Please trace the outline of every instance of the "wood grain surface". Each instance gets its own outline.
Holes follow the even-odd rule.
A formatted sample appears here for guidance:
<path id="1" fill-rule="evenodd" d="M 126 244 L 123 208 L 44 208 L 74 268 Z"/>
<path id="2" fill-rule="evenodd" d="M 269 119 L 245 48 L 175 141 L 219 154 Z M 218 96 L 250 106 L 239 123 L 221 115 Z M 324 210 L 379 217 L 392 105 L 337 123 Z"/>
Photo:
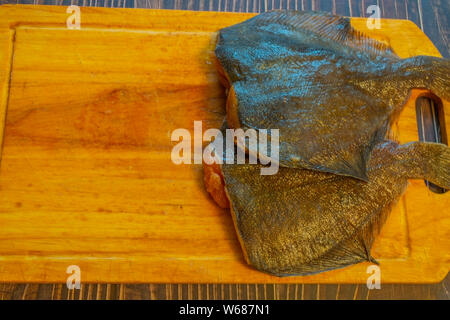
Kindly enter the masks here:
<path id="1" fill-rule="evenodd" d="M 76 292 L 71 293 L 60 286 L 56 285 L 23 285 L 15 287 L 11 287 L 12 285 L 4 284 L 2 292 L 6 294 L 3 296 L 7 298 L 14 294 L 16 298 L 21 291 L 21 297 L 26 297 L 30 296 L 39 297 L 55 298 L 62 297 L 85 298 L 89 297 L 116 298 L 128 298 L 131 291 L 136 290 L 143 293 L 143 297 L 146 296 L 145 291 L 147 290 L 149 294 L 148 298 L 175 298 L 179 297 L 192 298 L 198 297 L 209 298 L 228 298 L 232 297 L 239 298 L 300 298 L 322 298 L 326 297 L 333 298 L 331 292 L 336 288 L 334 298 L 344 297 L 341 292 L 346 292 L 349 290 L 340 290 L 344 288 L 355 288 L 352 298 L 360 298 L 360 294 L 366 292 L 367 296 L 361 298 L 369 298 L 373 293 L 380 293 L 380 291 L 373 290 L 369 292 L 364 285 L 341 285 L 337 286 L 329 285 L 301 285 L 297 284 L 287 285 L 242 285 L 244 284 L 228 285 L 217 284 L 211 285 L 142 285 L 138 286 L 126 285 L 108 285 L 104 286 L 98 285 L 85 285 L 81 292 Z M 81 149 L 94 140 L 99 141 L 103 145 L 110 145 L 110 149 L 107 156 L 114 155 L 114 149 L 117 145 L 117 142 L 122 143 L 131 141 L 135 141 L 138 150 L 142 136 L 138 135 L 149 128 L 139 126 L 144 126 L 148 119 L 147 118 L 137 119 L 133 119 L 133 123 L 137 123 L 137 128 L 133 127 L 135 133 L 131 136 L 127 135 L 130 124 L 125 121 L 120 122 L 124 118 L 120 116 L 114 121 L 119 121 L 124 128 L 123 131 L 118 131 L 114 136 L 106 135 L 108 128 L 102 127 L 104 121 L 96 121 L 93 122 L 88 119 L 94 119 L 99 116 L 95 114 L 101 107 L 101 101 L 106 98 L 102 96 L 98 99 L 97 104 L 94 103 L 87 107 L 87 116 L 79 121 L 78 125 L 83 127 L 88 132 L 87 136 L 81 137 Z M 23 142 L 23 138 L 22 133 L 30 132 L 45 125 L 54 124 L 52 121 L 64 119 L 72 119 L 73 114 L 77 114 L 76 110 L 55 116 L 51 115 L 51 111 L 49 109 L 45 119 L 50 119 L 50 123 L 35 123 L 35 121 L 31 121 L 21 124 L 24 126 L 17 128 L 13 128 L 13 132 L 12 137 L 16 136 L 16 141 L 13 137 L 7 145 L 5 141 L 5 149 L 9 145 L 13 155 L 15 151 L 18 154 L 23 151 L 17 142 Z M 106 90 L 110 95 L 106 97 L 108 101 L 123 106 L 125 100 L 132 100 L 134 105 L 145 100 L 142 92 L 132 91 L 128 90 L 110 91 Z M 80 89 L 76 89 L 69 94 L 64 94 L 56 92 L 50 92 L 40 93 L 45 97 L 58 97 L 66 99 L 72 95 L 75 102 L 78 95 L 88 96 L 93 93 L 93 97 L 98 92 L 98 88 L 92 88 L 85 92 Z M 435 286 L 423 286 L 422 288 L 428 288 L 421 292 L 422 297 L 433 298 L 439 297 L 441 298 L 446 295 L 441 292 L 446 292 L 445 283 Z M 36 170 L 35 177 L 45 181 L 50 181 L 50 185 L 46 191 L 48 191 L 48 197 L 46 203 L 53 203 L 54 208 L 58 208 L 58 200 L 51 196 L 52 191 L 51 180 L 40 170 Z M 83 163 L 83 154 L 79 157 L 75 157 L 73 168 L 74 172 L 86 173 L 85 163 Z M 19 100 L 17 105 L 20 105 L 20 100 L 26 90 L 30 90 L 30 97 L 36 95 L 38 88 L 18 88 L 10 87 L 15 90 L 18 90 L 16 96 Z M 61 147 L 60 143 L 64 143 L 63 139 L 58 139 L 58 136 L 53 136 L 43 136 L 37 137 L 37 140 L 42 139 L 51 141 L 53 147 Z M 32 160 L 39 159 L 45 162 L 48 150 L 32 150 Z M 28 40 L 40 38 L 31 30 L 20 30 L 25 31 L 23 35 L 24 43 Z M 12 157 L 10 162 L 11 168 L 18 166 L 17 168 L 25 168 L 26 166 L 23 162 L 21 165 L 19 157 Z M 27 212 L 23 207 L 24 204 L 19 201 L 12 201 L 13 197 L 7 197 L 6 200 L 12 204 L 22 212 Z M 136 154 L 130 154 L 124 159 L 119 157 L 121 166 L 132 158 L 135 164 Z M 27 114 L 27 110 L 19 110 L 16 114 L 17 122 L 21 122 L 21 115 Z M 79 199 L 74 199 L 73 194 L 77 190 L 68 190 L 71 194 L 70 198 L 74 201 L 85 199 L 81 195 Z M 39 219 L 31 221 L 34 229 L 36 223 L 44 225 L 46 221 L 40 221 Z M 210 119 L 210 125 L 215 126 L 216 115 L 212 115 Z M 92 247 L 91 239 L 87 239 L 84 249 Z M 20 250 L 20 244 L 25 248 L 29 248 L 30 243 L 17 243 Z M 101 212 L 111 214 L 110 209 L 98 208 L 103 210 L 96 210 Z M 395 254 L 402 254 L 402 247 L 394 249 Z M 50 174 L 52 170 L 58 170 L 58 164 L 50 168 L 47 173 Z M 123 80 L 128 82 L 133 81 L 141 81 L 141 79 L 132 79 L 128 78 Z M 28 67 L 19 65 L 14 66 L 25 71 Z M 70 135 L 70 132 L 58 132 L 58 134 L 66 135 Z M 15 178 L 9 181 L 8 185 L 16 183 Z M 35 145 L 36 143 L 29 141 L 27 147 Z M 130 243 L 121 243 L 120 246 L 127 247 Z M 75 54 L 70 49 L 72 48 L 67 48 L 67 53 Z M 111 247 L 117 248 L 117 244 L 111 242 Z M 130 199 L 130 203 L 141 200 L 139 199 Z M 118 187 L 117 195 L 124 191 Z M 100 155 L 98 161 L 103 161 L 105 158 Z M 145 171 L 149 169 L 144 166 L 139 169 Z M 23 177 L 28 176 L 29 172 L 23 172 Z M 60 160 L 62 163 L 68 159 L 62 157 Z M 87 179 L 85 187 L 92 183 Z M 51 36 L 57 38 L 56 30 Z M 119 76 L 116 81 L 121 81 L 123 76 Z M 64 123 L 59 123 L 60 128 L 64 128 Z M 83 41 L 89 40 L 88 37 L 78 40 Z M 31 293 L 38 292 L 41 290 L 42 295 Z M 388 285 L 391 289 L 395 291 L 395 287 Z M 111 188 L 106 181 L 105 187 Z M 74 217 L 74 221 L 78 220 L 81 217 Z M 3 34 L 4 37 L 12 36 L 8 34 Z M 8 130 L 7 128 L 5 137 L 8 137 Z M 73 152 L 79 154 L 80 149 Z M 24 57 L 27 52 L 24 47 Z M 49 245 L 41 242 L 39 245 Z M 51 294 L 49 297 L 49 288 L 51 288 Z M 136 232 L 139 235 L 139 226 Z M 228 233 L 230 230 L 221 230 Z M 415 285 L 410 288 L 419 288 Z M 44 163 L 37 165 L 43 167 Z M 48 250 L 55 249 L 50 246 Z M 83 55 L 79 58 L 82 62 Z M 97 136 L 92 136 L 94 131 Z M 142 163 L 148 158 L 143 158 Z M 5 246 L 3 250 L 9 250 Z M 414 289 L 419 293 L 420 289 Z M 423 292 L 429 292 L 425 296 Z M 186 189 L 185 185 L 180 187 Z M 37 44 L 40 40 L 35 40 Z M 131 57 L 131 59 L 136 59 L 136 57 Z M 32 59 L 28 63 L 33 63 Z M 111 199 L 112 203 L 114 203 L 114 199 Z M 219 100 L 215 103 L 220 104 Z M 82 169 L 78 171 L 77 167 Z M 63 198 L 60 203 L 64 202 Z M 45 65 L 43 67 L 45 73 Z M 120 69 L 116 72 L 120 73 Z M 41 76 L 45 76 L 45 74 L 41 74 Z M 69 155 L 73 158 L 73 154 Z M 406 236 L 404 234 L 399 237 Z M 51 56 L 48 60 L 51 61 Z M 327 293 L 324 297 L 324 292 Z M 87 68 L 92 67 L 88 65 Z M 90 102 L 92 99 L 88 99 Z M 76 162 L 80 162 L 78 165 Z M 90 170 L 94 170 L 92 167 Z M 400 221 L 399 223 L 405 223 Z M 27 228 L 25 227 L 25 233 Z"/>

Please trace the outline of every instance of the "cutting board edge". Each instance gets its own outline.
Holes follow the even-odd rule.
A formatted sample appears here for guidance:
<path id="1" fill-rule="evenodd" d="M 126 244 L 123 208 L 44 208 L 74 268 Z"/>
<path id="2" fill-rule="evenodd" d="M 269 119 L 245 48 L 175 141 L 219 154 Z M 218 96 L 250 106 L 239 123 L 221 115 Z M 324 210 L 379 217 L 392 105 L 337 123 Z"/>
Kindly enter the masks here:
<path id="1" fill-rule="evenodd" d="M 311 282 L 304 282 L 307 283 L 332 283 L 325 280 L 311 280 Z M 432 280 L 429 282 L 423 282 L 426 283 L 435 283 L 440 282 L 445 276 L 445 274 L 442 278 L 442 279 L 436 280 Z M 302 277 L 298 277 L 294 280 L 296 281 L 295 283 L 302 283 L 301 278 Z M 28 282 L 42 282 L 42 280 L 26 280 Z M 269 283 L 268 281 L 258 282 L 253 281 L 250 283 Z M 235 13 L 226 13 L 229 14 L 237 15 L 241 15 L 243 14 Z M 24 280 L 11 280 L 14 282 L 19 282 L 24 281 Z M 7 6 L 8 7 L 15 7 L 17 6 L 2 5 L 1 7 Z M 5 82 L 7 78 L 3 79 L 4 84 L 2 85 L 6 86 Z M 143 11 L 148 12 L 149 10 L 144 9 L 140 9 Z M 176 281 L 172 282 L 173 283 L 180 283 L 182 282 Z M 404 282 L 407 283 L 420 283 L 418 282 Z M 234 282 L 237 283 L 243 283 L 240 279 L 239 282 Z M 2 92 L 6 91 L 4 86 Z M 42 7 L 46 8 L 49 6 L 39 6 Z M 137 9 L 127 9 L 130 10 L 139 10 Z M 5 116 L 5 112 L 3 112 L 3 117 Z M 149 282 L 145 280 L 144 280 L 141 282 Z M 200 282 L 202 283 L 206 283 L 209 281 L 204 281 L 206 282 Z M 174 10 L 166 10 L 171 12 Z M 284 282 L 276 282 L 279 283 L 286 283 Z M 338 282 L 341 283 L 348 283 L 346 282 Z M 285 282 L 288 283 L 292 283 L 294 282 Z M 59 9 L 59 6 L 55 6 L 53 7 L 58 7 Z M 1 276 L 0 279 L 4 279 Z M 50 283 L 53 280 L 49 280 Z M 95 282 L 95 280 L 94 280 L 90 282 Z M 108 282 L 106 279 L 104 282 Z M 8 87 L 9 85 L 9 79 L 8 82 Z M 185 11 L 177 10 L 183 12 Z M 397 20 L 397 19 L 391 19 L 393 20 Z M 23 6 L 26 7 L 30 7 L 28 6 Z M 404 21 L 402 20 L 398 20 L 399 21 Z M 7 281 L 11 281 L 9 280 L 4 280 Z M 154 11 L 158 11 L 160 10 L 156 10 Z M 413 24 L 417 27 L 414 23 Z M 117 9 L 112 9 L 115 10 Z M 363 19 L 365 18 L 360 18 Z M 274 278 L 277 279 L 279 278 Z M 48 280 L 43 280 L 46 281 Z M 364 282 L 359 282 L 362 283 Z"/>

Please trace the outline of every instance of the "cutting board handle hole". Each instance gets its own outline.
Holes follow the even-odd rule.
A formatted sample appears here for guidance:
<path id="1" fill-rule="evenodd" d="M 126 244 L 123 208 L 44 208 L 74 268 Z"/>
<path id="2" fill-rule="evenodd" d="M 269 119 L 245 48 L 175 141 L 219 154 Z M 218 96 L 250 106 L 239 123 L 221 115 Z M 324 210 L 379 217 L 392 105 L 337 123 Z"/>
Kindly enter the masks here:
<path id="1" fill-rule="evenodd" d="M 416 99 L 416 112 L 418 131 L 420 141 L 442 143 L 448 145 L 446 128 L 445 127 L 445 121 L 443 104 L 441 99 L 431 93 L 427 93 L 420 96 Z M 425 180 L 425 183 L 430 190 L 435 193 L 444 193 L 448 191 L 430 182 Z"/>

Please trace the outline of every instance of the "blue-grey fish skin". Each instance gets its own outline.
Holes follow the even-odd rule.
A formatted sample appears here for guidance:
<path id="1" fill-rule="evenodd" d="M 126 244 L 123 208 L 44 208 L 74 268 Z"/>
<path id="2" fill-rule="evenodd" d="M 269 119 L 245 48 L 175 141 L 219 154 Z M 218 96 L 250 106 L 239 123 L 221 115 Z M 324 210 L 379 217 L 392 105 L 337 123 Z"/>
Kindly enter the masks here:
<path id="1" fill-rule="evenodd" d="M 412 88 L 427 88 L 441 98 L 450 99 L 450 61 L 440 58 L 424 56 L 402 59 L 396 56 L 389 47 L 358 33 L 351 27 L 349 19 L 322 13 L 287 11 L 271 11 L 257 16 L 245 22 L 220 30 L 215 53 L 219 63 L 219 69 L 232 89 L 228 99 L 227 114 L 228 123 L 232 128 L 280 129 L 280 147 L 279 162 L 282 167 L 305 168 L 355 177 L 367 181 L 367 162 L 374 146 L 385 138 L 387 130 L 401 110 Z"/>

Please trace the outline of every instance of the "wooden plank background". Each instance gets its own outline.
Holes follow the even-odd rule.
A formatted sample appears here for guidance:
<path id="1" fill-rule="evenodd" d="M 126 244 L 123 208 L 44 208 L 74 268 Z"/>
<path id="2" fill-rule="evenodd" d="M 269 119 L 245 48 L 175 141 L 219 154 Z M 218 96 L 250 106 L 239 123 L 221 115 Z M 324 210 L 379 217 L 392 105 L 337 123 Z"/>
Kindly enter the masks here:
<path id="1" fill-rule="evenodd" d="M 368 17 L 367 7 L 373 4 L 379 5 L 382 18 L 388 18 L 407 19 L 412 21 L 422 29 L 432 41 L 444 57 L 450 58 L 450 43 L 449 39 L 450 31 L 450 1 L 446 0 L 0 0 L 0 4 L 19 4 L 72 5 L 102 7 L 133 8 L 171 9 L 186 10 L 209 11 L 248 12 L 262 12 L 274 9 L 317 10 L 331 12 L 339 15 L 355 17 Z"/>
<path id="2" fill-rule="evenodd" d="M 418 285 L 382 284 L 382 290 L 368 290 L 365 285 L 337 285 L 291 284 L 287 285 L 259 284 L 201 284 L 141 284 L 137 285 L 117 284 L 82 284 L 81 290 L 68 290 L 65 284 L 0 284 L 0 299 L 392 299 L 449 299 L 450 275 L 440 284 Z M 27 4 L 70 5 L 106 7 L 151 8 L 212 11 L 259 12 L 274 9 L 318 10 L 332 12 L 339 15 L 358 17 L 367 17 L 366 8 L 373 3 L 380 6 L 382 18 L 390 18 L 409 19 L 418 25 L 434 43 L 444 57 L 450 58 L 449 31 L 450 4 L 448 0 L 252 0 L 71 0 L 0 0 L 0 4 Z"/>

